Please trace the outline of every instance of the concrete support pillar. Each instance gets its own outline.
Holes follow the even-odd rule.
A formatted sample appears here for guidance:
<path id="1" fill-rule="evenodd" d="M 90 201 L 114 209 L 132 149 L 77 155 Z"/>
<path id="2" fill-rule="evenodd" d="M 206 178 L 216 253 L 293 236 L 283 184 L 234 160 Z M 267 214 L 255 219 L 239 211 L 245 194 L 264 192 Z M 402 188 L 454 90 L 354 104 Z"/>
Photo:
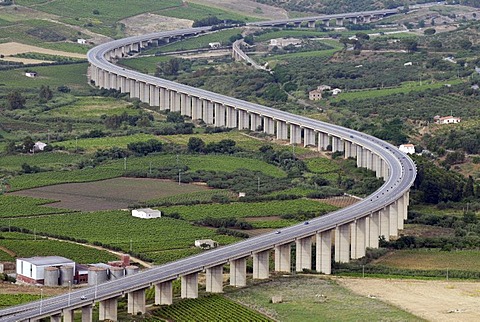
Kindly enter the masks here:
<path id="1" fill-rule="evenodd" d="M 203 100 L 195 97 L 192 97 L 192 120 L 201 119 L 202 117 L 202 112 Z"/>
<path id="2" fill-rule="evenodd" d="M 198 273 L 193 273 L 187 275 L 181 276 L 181 298 L 198 298 Z"/>
<path id="3" fill-rule="evenodd" d="M 249 113 L 250 117 L 250 130 L 253 131 L 257 131 L 258 129 L 262 124 L 262 119 L 260 115 L 252 113 Z"/>
<path id="4" fill-rule="evenodd" d="M 315 21 L 309 21 L 307 25 L 309 29 L 310 28 L 315 28 Z"/>
<path id="5" fill-rule="evenodd" d="M 315 131 L 311 129 L 304 128 L 304 147 L 311 146 L 316 146 Z"/>
<path id="6" fill-rule="evenodd" d="M 61 322 L 62 320 L 62 316 L 60 315 L 53 315 L 50 317 L 50 321 L 53 322 Z"/>
<path id="7" fill-rule="evenodd" d="M 350 157 L 355 158 L 357 157 L 357 145 L 354 143 L 350 143 L 351 146 L 350 151 Z"/>
<path id="8" fill-rule="evenodd" d="M 99 321 L 109 320 L 112 321 L 117 321 L 117 315 L 118 299 L 116 298 L 110 298 L 112 299 L 107 299 L 99 302 Z"/>
<path id="9" fill-rule="evenodd" d="M 189 95 L 182 93 L 180 95 L 180 111 L 181 115 L 190 116 L 191 114 L 191 106 L 187 105 L 190 101 Z"/>
<path id="10" fill-rule="evenodd" d="M 380 156 L 377 155 L 375 162 L 376 162 L 375 171 L 376 176 L 377 178 L 381 178 L 383 173 L 382 172 L 382 161 L 383 161 Z"/>
<path id="11" fill-rule="evenodd" d="M 404 203 L 404 198 L 403 196 L 397 200 L 397 209 L 398 227 L 396 227 L 400 230 L 403 230 L 404 228 L 404 221 L 405 215 L 404 213 L 406 210 Z"/>
<path id="12" fill-rule="evenodd" d="M 337 227 L 335 231 L 335 262 L 345 263 L 349 262 L 350 258 L 350 224 L 344 224 Z"/>
<path id="13" fill-rule="evenodd" d="M 290 244 L 284 244 L 286 245 L 281 245 L 275 246 L 275 271 L 278 272 L 290 272 L 291 270 L 291 248 Z"/>
<path id="14" fill-rule="evenodd" d="M 337 18 L 336 21 L 336 25 L 339 26 L 343 26 L 344 18 Z"/>
<path id="15" fill-rule="evenodd" d="M 138 97 L 142 103 L 143 102 L 148 103 L 148 97 L 147 99 L 145 98 L 149 95 L 147 86 L 145 83 L 139 82 L 138 81 L 139 85 L 139 95 Z"/>
<path id="16" fill-rule="evenodd" d="M 133 92 L 132 90 L 133 96 L 134 98 L 138 98 L 141 99 L 141 83 L 137 81 L 134 80 L 133 87 Z M 132 95 L 131 96 L 132 98 Z"/>
<path id="17" fill-rule="evenodd" d="M 169 97 L 168 90 L 165 90 L 167 89 L 161 87 L 159 91 L 160 91 L 160 110 L 165 110 L 169 109 Z"/>
<path id="18" fill-rule="evenodd" d="M 216 293 L 222 293 L 223 291 L 223 265 L 219 265 L 217 266 L 211 267 L 206 269 L 206 290 L 207 292 Z"/>
<path id="19" fill-rule="evenodd" d="M 181 94 L 175 91 L 170 91 L 171 95 L 170 104 L 171 102 L 170 107 L 171 111 L 176 112 L 181 112 Z"/>
<path id="20" fill-rule="evenodd" d="M 382 177 L 383 177 L 385 181 L 389 178 L 389 169 L 385 161 L 383 159 L 382 161 L 382 170 L 383 174 Z"/>
<path id="21" fill-rule="evenodd" d="M 92 322 L 92 311 L 93 313 L 92 305 L 86 305 L 81 308 L 82 316 L 81 321 L 84 322 Z"/>
<path id="22" fill-rule="evenodd" d="M 225 120 L 226 114 L 226 112 L 225 105 L 217 103 L 215 103 L 214 106 L 214 115 L 215 113 L 214 121 L 214 125 L 217 127 L 224 127 L 226 124 Z"/>
<path id="23" fill-rule="evenodd" d="M 351 157 L 352 143 L 348 141 L 345 141 L 345 149 L 344 158 L 347 159 Z"/>
<path id="24" fill-rule="evenodd" d="M 373 248 L 378 248 L 379 246 L 380 226 L 380 216 L 379 212 L 375 212 L 370 215 L 369 226 L 369 231 L 370 229 L 369 236 L 369 242 L 368 247 Z"/>
<path id="25" fill-rule="evenodd" d="M 246 258 L 239 258 L 241 259 L 231 260 L 230 263 L 230 284 L 231 286 L 240 287 L 246 286 Z"/>
<path id="26" fill-rule="evenodd" d="M 98 82 L 97 86 L 99 86 L 101 88 L 105 88 L 105 71 L 100 69 L 98 71 Z"/>
<path id="27" fill-rule="evenodd" d="M 408 191 L 404 193 L 404 201 L 403 199 L 404 207 L 404 218 L 405 220 L 408 219 L 408 207 L 410 203 L 409 200 L 409 191 Z"/>
<path id="28" fill-rule="evenodd" d="M 171 305 L 173 302 L 173 294 L 172 281 L 166 281 L 161 283 L 155 284 L 155 304 L 158 305 Z"/>
<path id="29" fill-rule="evenodd" d="M 365 256 L 366 244 L 366 239 L 368 231 L 367 230 L 367 218 L 363 217 L 358 219 L 351 224 L 352 231 L 351 256 L 352 259 L 356 259 L 361 258 Z"/>
<path id="30" fill-rule="evenodd" d="M 297 239 L 296 242 L 296 271 L 299 272 L 303 271 L 303 269 L 311 269 L 312 267 L 312 246 L 311 237 L 307 237 L 305 238 Z"/>
<path id="31" fill-rule="evenodd" d="M 390 221 L 389 212 L 385 208 L 379 211 L 380 228 L 380 231 L 379 236 L 383 236 L 387 242 L 388 241 L 390 240 Z"/>
<path id="32" fill-rule="evenodd" d="M 63 311 L 63 321 L 66 322 L 74 322 L 74 310 L 72 309 L 67 309 Z"/>
<path id="33" fill-rule="evenodd" d="M 227 122 L 226 127 L 231 128 L 235 128 L 238 126 L 237 117 L 237 111 L 234 107 L 226 106 L 226 114 Z"/>
<path id="34" fill-rule="evenodd" d="M 239 109 L 238 112 L 238 129 L 241 130 L 245 129 L 249 129 L 249 115 L 246 111 Z"/>
<path id="35" fill-rule="evenodd" d="M 276 120 L 276 132 L 277 140 L 287 140 L 288 136 L 288 125 L 283 121 Z"/>
<path id="36" fill-rule="evenodd" d="M 363 165 L 363 158 L 364 154 L 363 151 L 363 147 L 359 146 L 357 146 L 357 151 L 356 153 L 357 157 L 356 161 L 357 165 L 357 168 L 361 168 Z"/>
<path id="37" fill-rule="evenodd" d="M 159 105 L 159 93 L 158 88 L 154 85 L 149 85 L 149 98 L 150 106 L 154 107 L 158 107 Z"/>
<path id="38" fill-rule="evenodd" d="M 265 250 L 267 251 L 263 251 L 256 253 L 253 254 L 253 278 L 256 279 L 268 279 L 269 277 L 269 250 Z"/>
<path id="39" fill-rule="evenodd" d="M 139 312 L 142 314 L 146 312 L 145 297 L 145 289 L 142 289 L 134 291 L 128 293 L 128 299 L 127 312 L 130 314 L 135 315 Z"/>
<path id="40" fill-rule="evenodd" d="M 362 168 L 367 168 L 368 164 L 368 160 L 370 155 L 370 151 L 368 149 L 364 148 L 362 150 Z"/>
<path id="41" fill-rule="evenodd" d="M 319 132 L 318 137 L 318 149 L 319 151 L 322 150 L 324 151 L 327 150 L 329 143 L 329 137 L 327 133 Z"/>
<path id="42" fill-rule="evenodd" d="M 120 76 L 119 79 L 119 88 L 120 92 L 125 93 L 129 92 L 129 90 L 127 90 L 127 86 L 128 82 L 126 77 Z"/>
<path id="43" fill-rule="evenodd" d="M 375 172 L 376 174 L 377 172 L 377 168 L 379 156 L 377 154 L 373 153 L 372 154 L 372 161 L 371 170 Z"/>
<path id="44" fill-rule="evenodd" d="M 292 124 L 290 124 L 290 144 L 297 144 L 301 143 L 301 130 L 300 126 Z"/>
<path id="45" fill-rule="evenodd" d="M 113 73 L 111 73 L 109 74 L 110 82 L 110 88 L 113 89 L 118 89 L 117 84 L 117 75 Z"/>
<path id="46" fill-rule="evenodd" d="M 327 230 L 329 231 L 324 231 L 316 234 L 316 269 L 317 271 L 327 275 L 331 274 L 331 242 L 332 238 L 331 234 L 331 230 Z"/>
<path id="47" fill-rule="evenodd" d="M 394 236 L 394 237 L 398 236 L 398 205 L 396 201 L 388 206 L 389 220 L 390 228 L 390 236 Z"/>
<path id="48" fill-rule="evenodd" d="M 202 118 L 207 125 L 213 125 L 214 123 L 214 106 L 213 102 L 209 101 L 204 101 L 204 105 Z"/>
<path id="49" fill-rule="evenodd" d="M 374 164 L 373 161 L 374 155 L 371 151 L 367 150 L 368 151 L 367 154 L 367 169 L 372 170 L 374 170 L 373 165 Z"/>
<path id="50" fill-rule="evenodd" d="M 263 129 L 264 133 L 271 135 L 274 135 L 275 133 L 275 121 L 271 118 L 267 117 L 263 117 Z"/>

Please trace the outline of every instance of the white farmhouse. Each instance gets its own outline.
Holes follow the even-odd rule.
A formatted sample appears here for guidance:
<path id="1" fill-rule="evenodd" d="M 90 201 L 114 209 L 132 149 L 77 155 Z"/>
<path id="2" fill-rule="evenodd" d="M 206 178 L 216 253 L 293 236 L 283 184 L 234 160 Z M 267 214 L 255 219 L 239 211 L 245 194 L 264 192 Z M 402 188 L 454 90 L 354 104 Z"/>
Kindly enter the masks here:
<path id="1" fill-rule="evenodd" d="M 25 75 L 27 77 L 33 78 L 37 77 L 37 73 L 35 72 L 26 72 Z"/>
<path id="2" fill-rule="evenodd" d="M 150 208 L 143 208 L 139 209 L 136 209 L 132 210 L 132 216 L 144 219 L 159 218 L 161 217 L 161 211 L 152 209 Z"/>
<path id="3" fill-rule="evenodd" d="M 399 146 L 399 150 L 407 154 L 415 154 L 415 146 L 412 144 L 403 144 Z"/>
<path id="4" fill-rule="evenodd" d="M 215 49 L 217 49 L 221 47 L 221 43 L 219 42 L 213 42 L 209 43 L 210 48 Z"/>
<path id="5" fill-rule="evenodd" d="M 87 40 L 82 38 L 78 38 L 80 39 L 77 39 L 77 43 L 80 44 L 87 44 Z"/>
<path id="6" fill-rule="evenodd" d="M 69 259 L 59 256 L 46 256 L 42 257 L 20 258 L 16 258 L 16 266 L 17 280 L 27 283 L 34 284 L 44 284 L 44 272 L 46 267 L 54 267 L 69 266 L 73 267 L 75 272 L 75 262 Z"/>
<path id="7" fill-rule="evenodd" d="M 404 66 L 411 66 L 414 64 L 411 62 L 408 62 L 404 63 Z"/>
<path id="8" fill-rule="evenodd" d="M 201 240 L 195 240 L 195 247 L 210 249 L 208 248 L 214 248 L 218 246 L 218 243 L 215 241 L 211 239 L 203 239 Z"/>
<path id="9" fill-rule="evenodd" d="M 40 151 L 44 151 L 44 150 L 47 145 L 46 143 L 39 141 L 35 143 L 33 147 L 33 151 L 35 152 Z"/>
<path id="10" fill-rule="evenodd" d="M 437 119 L 436 118 L 436 123 L 439 124 L 454 124 L 459 123 L 461 122 L 461 118 L 456 117 L 452 116 L 444 116 L 446 117 L 441 117 Z"/>
<path id="11" fill-rule="evenodd" d="M 342 90 L 338 88 L 335 88 L 331 90 L 333 96 L 336 96 L 342 92 Z"/>

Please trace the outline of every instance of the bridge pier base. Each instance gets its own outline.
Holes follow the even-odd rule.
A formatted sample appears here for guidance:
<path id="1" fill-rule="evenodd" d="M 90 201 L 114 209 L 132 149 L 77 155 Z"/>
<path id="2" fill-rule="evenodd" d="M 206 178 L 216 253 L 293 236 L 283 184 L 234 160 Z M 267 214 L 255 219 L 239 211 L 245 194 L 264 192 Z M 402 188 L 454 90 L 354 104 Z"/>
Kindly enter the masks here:
<path id="1" fill-rule="evenodd" d="M 335 261 L 342 263 L 348 263 L 350 259 L 350 224 L 344 224 L 337 227 L 335 231 Z"/>
<path id="2" fill-rule="evenodd" d="M 265 250 L 267 251 L 263 251 L 256 253 L 253 254 L 253 278 L 256 279 L 268 279 L 269 277 L 269 250 Z"/>
<path id="3" fill-rule="evenodd" d="M 223 291 L 223 265 L 219 265 L 217 266 L 211 267 L 206 269 L 206 290 L 207 292 L 216 293 L 222 293 Z"/>
<path id="4" fill-rule="evenodd" d="M 331 274 L 331 240 L 332 242 L 331 230 L 330 230 L 319 233 L 316 234 L 316 269 L 317 271 L 327 275 Z"/>
<path id="5" fill-rule="evenodd" d="M 198 298 L 198 273 L 193 273 L 187 275 L 181 276 L 181 298 Z"/>
<path id="6" fill-rule="evenodd" d="M 291 248 L 290 244 L 287 244 L 283 245 L 275 246 L 275 271 L 278 272 L 290 272 L 291 270 Z"/>
<path id="7" fill-rule="evenodd" d="M 302 272 L 304 268 L 305 269 L 311 269 L 312 267 L 312 263 L 311 258 L 312 248 L 311 237 L 307 237 L 305 238 L 297 239 L 296 242 L 296 271 L 298 272 Z"/>
<path id="8" fill-rule="evenodd" d="M 50 317 L 50 321 L 53 322 L 61 322 L 62 320 L 62 316 L 58 314 L 56 315 L 54 315 Z"/>
<path id="9" fill-rule="evenodd" d="M 375 212 L 370 215 L 369 226 L 369 238 L 368 247 L 373 248 L 378 248 L 379 246 L 379 233 L 380 217 L 379 212 Z"/>
<path id="10" fill-rule="evenodd" d="M 92 322 L 92 314 L 93 310 L 92 305 L 86 305 L 88 306 L 84 306 L 81 308 L 82 316 L 81 321 L 84 322 Z"/>
<path id="11" fill-rule="evenodd" d="M 117 312 L 118 300 L 117 298 L 113 298 L 111 299 L 107 299 L 99 302 L 99 321 L 109 320 L 112 321 L 117 321 Z"/>
<path id="12" fill-rule="evenodd" d="M 128 301 L 127 312 L 130 314 L 135 315 L 139 312 L 142 314 L 146 312 L 145 297 L 145 289 L 142 289 L 134 291 L 128 293 Z"/>
<path id="13" fill-rule="evenodd" d="M 74 322 L 74 310 L 72 309 L 67 309 L 63 311 L 63 321 L 66 322 Z"/>
<path id="14" fill-rule="evenodd" d="M 155 284 L 155 304 L 158 305 L 171 305 L 173 302 L 173 298 L 172 281 L 166 281 L 161 283 Z"/>
<path id="15" fill-rule="evenodd" d="M 240 287 L 246 286 L 246 258 L 242 258 L 238 259 L 232 260 L 230 262 L 230 284 L 231 286 Z"/>

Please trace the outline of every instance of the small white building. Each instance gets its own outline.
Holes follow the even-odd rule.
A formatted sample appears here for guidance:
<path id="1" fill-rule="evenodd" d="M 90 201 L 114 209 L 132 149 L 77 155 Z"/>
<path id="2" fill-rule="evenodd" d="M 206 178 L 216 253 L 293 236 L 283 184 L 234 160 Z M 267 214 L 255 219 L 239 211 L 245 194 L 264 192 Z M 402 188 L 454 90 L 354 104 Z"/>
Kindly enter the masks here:
<path id="1" fill-rule="evenodd" d="M 399 150 L 407 154 L 415 154 L 415 146 L 412 144 L 403 144 L 399 146 Z"/>
<path id="2" fill-rule="evenodd" d="M 461 118 L 450 116 L 446 116 L 444 117 L 440 117 L 435 120 L 435 123 L 440 124 L 454 124 L 459 123 L 461 122 Z"/>
<path id="3" fill-rule="evenodd" d="M 269 47 L 276 47 L 274 46 L 281 47 L 285 47 L 289 45 L 296 45 L 294 46 L 300 45 L 302 41 L 300 39 L 294 38 L 275 38 L 277 39 L 272 39 L 271 38 Z"/>
<path id="4" fill-rule="evenodd" d="M 411 66 L 414 64 L 411 62 L 408 62 L 404 63 L 404 66 Z"/>
<path id="5" fill-rule="evenodd" d="M 46 267 L 52 267 L 71 266 L 75 269 L 75 262 L 69 259 L 59 256 L 45 256 L 43 257 L 19 258 L 16 259 L 16 266 L 17 280 L 27 283 L 34 284 L 43 284 L 44 280 L 44 272 Z"/>
<path id="6" fill-rule="evenodd" d="M 161 211 L 152 209 L 150 208 L 143 208 L 139 209 L 136 209 L 132 210 L 132 216 L 144 219 L 160 218 L 161 216 Z"/>
<path id="7" fill-rule="evenodd" d="M 221 43 L 219 42 L 213 42 L 209 43 L 210 48 L 215 49 L 217 49 L 221 47 Z"/>
<path id="8" fill-rule="evenodd" d="M 333 96 L 335 96 L 341 93 L 342 91 L 342 90 L 338 88 L 335 88 L 331 90 Z"/>
<path id="9" fill-rule="evenodd" d="M 218 246 L 218 243 L 215 241 L 211 239 L 203 239 L 201 240 L 195 240 L 195 247 L 206 249 L 214 248 Z"/>
<path id="10" fill-rule="evenodd" d="M 40 151 L 44 151 L 44 150 L 47 145 L 46 143 L 39 141 L 35 143 L 33 147 L 33 151 L 35 152 Z"/>
<path id="11" fill-rule="evenodd" d="M 37 73 L 35 72 L 26 72 L 25 75 L 27 77 L 33 78 L 37 77 Z"/>
<path id="12" fill-rule="evenodd" d="M 77 39 L 77 43 L 80 44 L 87 44 L 87 40 L 82 38 L 78 38 L 80 39 Z"/>

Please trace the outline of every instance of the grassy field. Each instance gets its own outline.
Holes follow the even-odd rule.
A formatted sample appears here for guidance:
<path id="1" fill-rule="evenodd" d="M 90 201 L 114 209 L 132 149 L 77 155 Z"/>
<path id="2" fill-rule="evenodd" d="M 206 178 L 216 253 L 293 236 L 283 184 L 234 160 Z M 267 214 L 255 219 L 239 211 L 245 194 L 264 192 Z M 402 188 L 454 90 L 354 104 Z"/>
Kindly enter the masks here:
<path id="1" fill-rule="evenodd" d="M 43 66 L 31 68 L 38 73 L 38 77 L 34 78 L 25 77 L 25 68 L 0 71 L 0 89 L 12 90 L 13 89 L 19 89 L 38 88 L 42 85 L 48 85 L 50 88 L 55 89 L 59 86 L 65 85 L 71 88 L 75 92 L 85 92 L 89 89 L 86 76 L 87 68 L 87 63 L 79 63 L 81 64 L 76 64 L 52 66 Z"/>
<path id="2" fill-rule="evenodd" d="M 277 278 L 273 281 L 262 283 L 227 293 L 228 297 L 243 304 L 261 311 L 279 321 L 305 321 L 382 321 L 424 321 L 416 317 L 382 301 L 357 295 L 338 284 L 333 280 L 324 279 L 317 277 L 304 277 L 298 276 L 294 278 Z M 282 296 L 283 303 L 275 304 L 271 303 L 272 296 Z"/>
<path id="3" fill-rule="evenodd" d="M 84 158 L 83 156 L 59 152 L 43 152 L 45 153 L 29 154 L 5 155 L 0 158 L 0 169 L 11 171 L 17 171 L 21 170 L 22 164 L 26 163 L 30 165 L 34 165 L 46 169 L 59 170 L 66 167 L 76 164 Z"/>
<path id="4" fill-rule="evenodd" d="M 168 61 L 174 57 L 172 56 L 151 56 L 147 57 L 137 57 L 133 59 L 123 59 L 118 62 L 119 65 L 136 70 L 146 74 L 154 74 L 156 70 L 158 63 Z M 154 51 L 157 51 L 156 47 Z"/>
<path id="5" fill-rule="evenodd" d="M 62 256 L 73 260 L 76 262 L 85 264 L 89 263 L 106 262 L 119 259 L 117 257 L 108 252 L 87 247 L 80 245 L 67 242 L 54 240 L 49 240 L 44 238 L 38 237 L 34 240 L 34 236 L 25 234 L 3 232 L 0 235 L 6 239 L 0 239 L 0 246 L 14 253 L 16 257 L 49 256 Z M 0 249 L 0 260 L 11 261 L 15 259 Z"/>
<path id="6" fill-rule="evenodd" d="M 72 97 L 70 101 L 65 102 L 66 98 L 62 96 L 55 98 L 47 104 L 51 109 L 41 114 L 52 117 L 63 117 L 78 118 L 83 120 L 87 118 L 95 119 L 96 120 L 103 115 L 111 116 L 112 115 L 119 115 L 125 112 L 128 114 L 136 114 L 139 112 L 131 108 L 132 104 L 123 100 L 105 97 L 94 97 L 90 96 L 84 97 Z"/>
<path id="7" fill-rule="evenodd" d="M 296 200 L 274 201 L 265 202 L 247 203 L 240 202 L 236 203 L 224 204 L 194 205 L 195 206 L 176 206 L 161 208 L 167 213 L 179 213 L 183 219 L 194 221 L 207 217 L 222 218 L 234 217 L 235 218 L 254 217 L 277 216 L 287 214 L 296 214 L 300 212 L 313 212 L 332 211 L 337 209 L 336 207 L 320 203 L 316 201 L 301 199 Z"/>
<path id="8" fill-rule="evenodd" d="M 375 262 L 377 264 L 396 268 L 416 270 L 414 269 L 425 270 L 447 270 L 478 271 L 480 266 L 480 256 L 477 250 L 469 250 L 451 251 L 447 252 L 436 249 L 422 249 L 420 250 L 404 250 L 396 251 L 385 256 Z"/>

